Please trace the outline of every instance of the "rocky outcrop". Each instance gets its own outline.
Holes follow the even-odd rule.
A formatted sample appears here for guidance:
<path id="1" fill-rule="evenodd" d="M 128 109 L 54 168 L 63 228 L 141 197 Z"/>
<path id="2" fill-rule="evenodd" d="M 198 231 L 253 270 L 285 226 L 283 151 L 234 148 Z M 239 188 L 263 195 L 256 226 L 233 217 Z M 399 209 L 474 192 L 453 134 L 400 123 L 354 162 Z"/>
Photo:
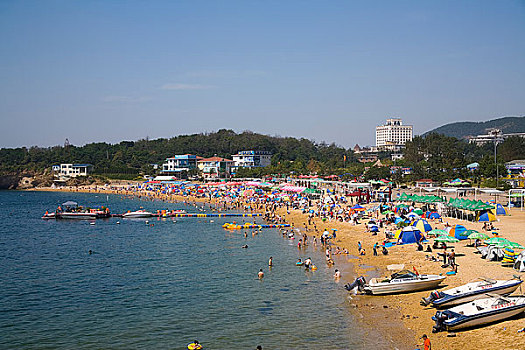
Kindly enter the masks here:
<path id="1" fill-rule="evenodd" d="M 50 174 L 19 173 L 20 174 L 8 174 L 0 175 L 0 190 L 27 189 L 35 188 L 38 187 L 51 186 L 53 182 Z"/>
<path id="2" fill-rule="evenodd" d="M 0 190 L 13 189 L 17 189 L 22 176 L 18 174 L 14 175 L 1 175 L 0 178 Z"/>

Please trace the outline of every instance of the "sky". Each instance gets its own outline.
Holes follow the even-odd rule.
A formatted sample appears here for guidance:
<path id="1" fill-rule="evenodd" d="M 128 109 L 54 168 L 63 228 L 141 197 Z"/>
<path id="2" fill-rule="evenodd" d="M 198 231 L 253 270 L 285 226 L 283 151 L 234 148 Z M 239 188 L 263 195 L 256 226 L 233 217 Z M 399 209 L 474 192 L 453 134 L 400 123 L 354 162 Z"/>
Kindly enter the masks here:
<path id="1" fill-rule="evenodd" d="M 66 138 L 74 145 L 98 142 L 162 138 L 228 129 L 240 132 L 247 130 L 270 135 L 301 137 L 349 147 L 375 144 L 375 127 L 390 117 L 401 117 L 404 123 L 414 125 L 415 135 L 454 121 L 483 121 L 507 115 L 525 115 L 525 1 L 467 1 L 311 1 L 307 0 L 137 1 L 16 1 L 2 0 L 0 7 L 0 147 L 49 146 L 63 144 Z"/>

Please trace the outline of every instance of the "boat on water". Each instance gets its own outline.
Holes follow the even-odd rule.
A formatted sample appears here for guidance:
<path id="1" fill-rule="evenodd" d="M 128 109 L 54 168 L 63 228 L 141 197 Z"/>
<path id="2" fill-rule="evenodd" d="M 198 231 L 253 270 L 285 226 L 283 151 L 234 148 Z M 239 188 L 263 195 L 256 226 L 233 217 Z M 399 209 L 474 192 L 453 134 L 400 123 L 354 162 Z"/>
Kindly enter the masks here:
<path id="1" fill-rule="evenodd" d="M 432 318 L 436 323 L 433 327 L 433 332 L 446 331 L 451 331 L 484 325 L 485 324 L 496 322 L 515 316 L 525 311 L 525 296 L 502 296 L 489 293 L 486 298 L 482 298 L 442 311 L 437 311 Z"/>
<path id="2" fill-rule="evenodd" d="M 50 213 L 46 211 L 46 212 L 42 217 L 42 219 L 78 219 L 85 220 L 101 218 L 106 218 L 111 216 L 110 212 L 108 208 L 104 206 L 100 206 L 88 207 L 78 206 L 78 203 L 71 201 L 67 201 L 60 206 L 53 212 Z"/>
<path id="3" fill-rule="evenodd" d="M 141 209 L 136 211 L 130 212 L 128 212 L 122 215 L 124 219 L 125 218 L 148 218 L 153 216 L 154 214 L 145 210 Z"/>
<path id="4" fill-rule="evenodd" d="M 509 280 L 495 280 L 487 278 L 480 278 L 480 281 L 472 282 L 451 289 L 440 291 L 434 291 L 426 298 L 422 298 L 421 305 L 426 306 L 431 305 L 437 308 L 444 308 L 468 302 L 476 299 L 481 295 L 489 293 L 500 295 L 508 295 L 515 291 L 522 283 L 518 276 Z"/>
<path id="5" fill-rule="evenodd" d="M 357 278 L 355 282 L 351 284 L 347 284 L 345 288 L 350 291 L 357 287 L 359 290 L 368 294 L 377 295 L 404 293 L 436 288 L 447 276 L 435 275 L 420 274 L 407 270 L 402 270 L 386 278 L 372 278 L 367 284 L 365 279 L 361 276 Z"/>

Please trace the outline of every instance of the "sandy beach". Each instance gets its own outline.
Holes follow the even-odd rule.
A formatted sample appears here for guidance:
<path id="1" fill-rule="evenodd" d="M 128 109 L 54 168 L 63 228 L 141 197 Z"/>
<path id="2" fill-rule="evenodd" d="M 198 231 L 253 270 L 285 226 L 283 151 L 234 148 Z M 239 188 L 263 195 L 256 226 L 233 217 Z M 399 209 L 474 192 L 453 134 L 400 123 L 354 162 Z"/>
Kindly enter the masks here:
<path id="1" fill-rule="evenodd" d="M 422 344 L 421 336 L 427 333 L 432 343 L 432 349 L 525 349 L 525 332 L 517 332 L 525 326 L 525 315 L 487 326 L 458 332 L 452 338 L 445 332 L 432 334 L 432 327 L 434 323 L 431 318 L 437 310 L 419 305 L 422 297 L 428 296 L 428 291 L 407 294 L 386 296 L 355 295 L 349 302 L 349 307 L 358 317 L 367 329 L 379 330 L 386 348 L 414 349 L 416 344 Z M 421 273 L 439 274 L 450 270 L 441 268 L 441 263 L 425 260 L 427 253 L 417 250 L 414 244 L 390 247 L 388 256 L 373 256 L 372 247 L 375 242 L 380 242 L 385 238 L 382 231 L 376 237 L 367 231 L 364 223 L 357 225 L 336 221 L 322 221 L 318 218 L 313 219 L 319 232 L 313 231 L 313 225 L 305 232 L 304 226 L 308 223 L 307 216 L 298 210 L 291 210 L 288 214 L 285 207 L 276 212 L 309 236 L 319 236 L 324 229 L 337 229 L 337 238 L 332 244 L 349 250 L 349 255 L 338 255 L 334 256 L 335 266 L 344 273 L 340 282 L 341 289 L 345 283 L 353 282 L 352 276 L 358 275 L 373 276 L 391 274 L 385 267 L 390 264 L 404 264 L 407 269 L 414 267 Z M 500 262 L 492 262 L 481 259 L 480 254 L 474 254 L 475 248 L 466 246 L 469 240 L 452 244 L 457 254 L 458 273 L 446 279 L 444 284 L 448 287 L 455 287 L 475 280 L 480 277 L 487 277 L 495 279 L 509 279 L 519 274 L 515 269 L 502 267 Z M 492 224 L 499 229 L 500 236 L 525 246 L 525 211 L 513 208 L 508 216 L 498 216 L 498 220 Z M 481 232 L 482 224 L 449 218 L 443 218 L 443 223 L 429 221 L 433 228 L 443 228 L 445 224 L 462 224 L 468 229 L 475 229 Z M 83 187 L 76 189 L 60 189 L 60 191 L 108 193 L 126 195 L 124 190 L 108 190 L 100 188 Z M 160 200 L 200 202 L 211 202 L 207 199 L 172 195 L 171 197 L 157 196 Z M 367 253 L 363 256 L 359 255 L 357 242 L 361 242 Z M 57 191 L 57 189 L 44 188 L 38 190 Z M 518 289 L 515 294 L 524 294 Z"/>

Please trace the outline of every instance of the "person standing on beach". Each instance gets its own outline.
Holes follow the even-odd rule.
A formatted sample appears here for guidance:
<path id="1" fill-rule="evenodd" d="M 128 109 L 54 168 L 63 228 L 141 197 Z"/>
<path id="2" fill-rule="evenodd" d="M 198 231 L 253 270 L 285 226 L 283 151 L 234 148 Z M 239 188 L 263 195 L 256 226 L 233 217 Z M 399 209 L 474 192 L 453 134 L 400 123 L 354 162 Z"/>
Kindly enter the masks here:
<path id="1" fill-rule="evenodd" d="M 431 350 L 431 343 L 429 338 L 428 338 L 426 334 L 425 333 L 422 337 L 424 342 L 423 341 L 424 350 Z"/>

